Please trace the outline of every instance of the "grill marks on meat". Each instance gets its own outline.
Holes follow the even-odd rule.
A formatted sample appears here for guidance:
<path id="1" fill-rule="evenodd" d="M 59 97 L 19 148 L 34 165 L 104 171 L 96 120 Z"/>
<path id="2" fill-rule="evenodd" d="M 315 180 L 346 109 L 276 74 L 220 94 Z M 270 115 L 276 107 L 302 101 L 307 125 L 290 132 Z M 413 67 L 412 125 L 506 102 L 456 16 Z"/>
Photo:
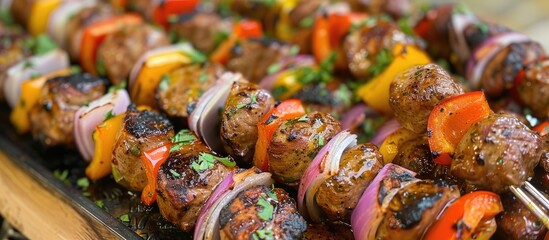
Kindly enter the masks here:
<path id="1" fill-rule="evenodd" d="M 503 114 L 493 114 L 493 115 L 476 123 L 469 129 L 455 149 L 454 159 L 451 166 L 451 174 L 459 178 L 463 179 L 468 183 L 484 189 L 489 189 L 496 192 L 503 192 L 511 185 L 519 186 L 531 176 L 540 159 L 542 151 L 542 144 L 541 139 L 538 134 L 532 131 L 517 119 L 511 115 Z"/>
<path id="2" fill-rule="evenodd" d="M 442 169 L 442 165 L 439 166 L 433 161 L 427 138 L 423 137 L 419 137 L 407 141 L 398 145 L 398 153 L 394 159 L 392 163 L 396 164 L 417 173 L 416 177 L 420 179 L 434 179 L 440 176 L 437 170 L 437 167 Z"/>
<path id="3" fill-rule="evenodd" d="M 210 13 L 199 13 L 184 15 L 182 21 L 175 23 L 170 26 L 170 31 L 175 33 L 178 38 L 186 39 L 199 51 L 209 54 L 213 52 L 219 43 L 219 38 L 230 33 L 225 33 L 228 22 L 224 22 L 218 14 Z"/>
<path id="4" fill-rule="evenodd" d="M 532 41 L 527 42 L 513 43 L 500 51 L 488 62 L 482 74 L 481 81 L 481 86 L 487 96 L 494 97 L 500 96 L 510 90 L 514 85 L 514 80 L 519 72 L 526 64 L 535 61 L 546 54 L 540 44 Z"/>
<path id="5" fill-rule="evenodd" d="M 179 68 L 167 74 L 156 90 L 156 94 L 155 96 L 159 107 L 169 118 L 176 120 L 176 122 L 186 124 L 187 119 L 194 108 L 199 98 L 207 89 L 211 87 L 222 71 L 222 66 L 215 64 L 208 63 L 202 66 L 198 64 L 191 65 Z"/>
<path id="6" fill-rule="evenodd" d="M 145 24 L 142 25 L 134 25 L 128 26 L 115 33 L 108 35 L 102 43 L 98 50 L 98 57 L 103 63 L 108 77 L 114 85 L 119 84 L 127 79 L 131 69 L 141 55 L 148 50 L 167 45 L 170 43 L 164 33 Z"/>
<path id="7" fill-rule="evenodd" d="M 252 239 L 257 230 L 271 231 L 274 239 L 300 239 L 307 228 L 307 223 L 298 213 L 295 201 L 282 189 L 278 188 L 272 189 L 266 186 L 259 186 L 248 189 L 242 192 L 233 200 L 221 210 L 219 221 L 221 226 L 221 239 Z M 259 217 L 260 212 L 265 211 L 264 207 L 257 205 L 261 198 L 268 201 L 273 208 L 272 216 L 269 221 Z M 272 199 L 269 195 L 276 195 L 276 199 Z"/>
<path id="8" fill-rule="evenodd" d="M 159 169 L 157 181 L 158 205 L 162 216 L 179 227 L 184 231 L 192 231 L 199 214 L 207 200 L 220 182 L 226 177 L 228 173 L 235 170 L 235 167 L 230 168 L 217 161 L 212 168 L 201 171 L 195 171 L 191 166 L 193 162 L 197 161 L 201 153 L 213 153 L 205 144 L 196 139 L 193 143 L 181 147 L 179 151 L 172 152 L 168 158 Z"/>
<path id="9" fill-rule="evenodd" d="M 123 182 L 118 182 L 133 191 L 140 191 L 146 186 L 147 182 L 144 166 L 140 158 L 142 152 L 161 146 L 169 142 L 174 133 L 173 127 L 166 117 L 156 112 L 147 110 L 140 111 L 133 104 L 128 107 L 122 124 L 122 128 L 118 134 L 113 154 L 113 166 L 121 177 L 123 177 Z"/>
<path id="10" fill-rule="evenodd" d="M 290 55 L 289 47 L 287 44 L 279 42 L 275 40 L 265 39 L 250 39 L 248 40 L 241 40 L 238 45 L 233 48 L 229 57 L 227 68 L 231 71 L 239 72 L 243 74 L 244 78 L 249 80 L 254 83 L 258 83 L 263 78 L 267 75 L 267 70 L 271 65 L 279 62 L 284 58 Z"/>
<path id="11" fill-rule="evenodd" d="M 485 22 L 481 20 L 477 23 L 471 24 L 467 26 L 463 29 L 463 34 L 466 41 L 469 49 L 473 50 L 480 46 L 482 43 L 491 38 L 499 35 L 503 33 L 511 32 L 511 30 L 503 25 Z"/>
<path id="12" fill-rule="evenodd" d="M 76 74 L 68 76 L 58 77 L 47 80 L 41 91 L 38 102 L 30 111 L 31 131 L 33 137 L 47 147 L 52 147 L 62 145 L 72 146 L 74 143 L 73 129 L 74 119 L 74 113 L 82 106 L 100 97 L 105 93 L 107 84 L 106 80 L 86 74 Z"/>
<path id="13" fill-rule="evenodd" d="M 409 184 L 397 191 L 397 192 L 387 204 L 387 209 L 384 214 L 385 215 L 378 229 L 376 239 L 420 239 L 425 230 L 436 218 L 449 201 L 456 199 L 460 196 L 459 190 L 453 186 L 448 186 L 443 183 L 436 183 L 431 180 L 420 180 Z"/>
<path id="14" fill-rule="evenodd" d="M 383 166 L 383 158 L 375 145 L 369 143 L 367 144 L 359 144 L 345 151 L 341 157 L 340 166 L 338 174 L 326 180 L 320 187 L 316 196 L 317 203 L 329 219 L 335 221 L 339 220 L 350 223 L 351 214 L 364 191 Z"/>
<path id="15" fill-rule="evenodd" d="M 390 96 L 389 103 L 394 112 L 396 119 L 407 129 L 417 133 L 421 133 L 426 132 L 428 117 L 434 106 L 444 99 L 456 95 L 462 94 L 463 90 L 459 84 L 455 82 L 449 74 L 441 67 L 435 64 L 427 64 L 420 66 L 415 66 L 410 68 L 396 77 L 391 84 L 390 89 Z"/>
<path id="16" fill-rule="evenodd" d="M 523 104 L 531 109 L 535 116 L 542 118 L 549 118 L 549 59 L 547 59 L 535 64 L 531 64 L 526 67 L 526 73 L 523 81 L 518 85 L 517 89 L 518 95 Z"/>
<path id="17" fill-rule="evenodd" d="M 511 194 L 505 194 L 501 196 L 502 203 L 505 211 L 496 217 L 497 227 L 496 236 L 501 239 L 522 240 L 530 240 L 543 239 L 547 231 L 543 224 L 521 201 Z"/>
<path id="18" fill-rule="evenodd" d="M 258 137 L 258 133 L 257 124 L 260 120 L 270 109 L 274 107 L 275 101 L 269 92 L 260 88 L 258 85 L 244 81 L 238 81 L 233 84 L 226 102 L 224 108 L 221 118 L 221 139 L 224 145 L 226 152 L 244 164 L 249 164 L 254 156 L 255 147 Z"/>
<path id="19" fill-rule="evenodd" d="M 275 132 L 268 148 L 269 157 L 270 171 L 277 182 L 285 184 L 289 186 L 297 186 L 305 170 L 321 148 L 325 144 L 336 134 L 341 131 L 341 124 L 329 114 L 318 112 L 312 112 L 302 117 L 286 121 L 279 126 Z"/>

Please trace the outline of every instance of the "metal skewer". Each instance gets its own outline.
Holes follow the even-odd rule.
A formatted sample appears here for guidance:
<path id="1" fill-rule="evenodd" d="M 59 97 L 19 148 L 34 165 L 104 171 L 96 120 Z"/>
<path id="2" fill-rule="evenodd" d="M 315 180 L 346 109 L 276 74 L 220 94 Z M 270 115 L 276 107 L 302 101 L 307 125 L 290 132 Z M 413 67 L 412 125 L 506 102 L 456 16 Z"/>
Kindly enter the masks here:
<path id="1" fill-rule="evenodd" d="M 538 190 L 527 181 L 523 186 L 519 187 L 511 186 L 510 187 L 511 192 L 518 198 L 542 221 L 545 226 L 549 228 L 549 217 L 547 211 L 549 211 L 549 200 Z"/>

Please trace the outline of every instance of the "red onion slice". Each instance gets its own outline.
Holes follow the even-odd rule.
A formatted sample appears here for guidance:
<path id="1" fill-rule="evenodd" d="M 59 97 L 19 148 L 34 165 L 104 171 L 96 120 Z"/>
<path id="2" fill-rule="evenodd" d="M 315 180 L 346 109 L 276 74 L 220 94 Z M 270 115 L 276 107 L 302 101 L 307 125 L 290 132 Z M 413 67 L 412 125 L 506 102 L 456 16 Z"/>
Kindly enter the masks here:
<path id="1" fill-rule="evenodd" d="M 315 197 L 321 184 L 326 181 L 329 177 L 333 176 L 338 173 L 341 157 L 346 149 L 356 146 L 357 142 L 357 136 L 349 132 L 349 130 L 344 130 L 332 138 L 319 152 L 305 171 L 298 190 L 298 207 L 300 212 L 304 217 L 308 217 L 314 222 L 321 222 L 322 220 L 321 212 L 319 207 L 316 203 Z"/>
<path id="2" fill-rule="evenodd" d="M 213 87 L 207 90 L 199 99 L 195 107 L 188 120 L 189 128 L 194 132 L 213 150 L 219 153 L 223 153 L 224 151 L 223 145 L 219 136 L 219 126 L 220 120 L 219 109 L 223 108 L 228 97 L 232 84 L 242 78 L 241 74 L 237 74 L 229 72 L 226 72 L 217 80 Z"/>
<path id="3" fill-rule="evenodd" d="M 69 67 L 69 59 L 67 54 L 64 50 L 56 49 L 42 55 L 36 55 L 21 61 L 7 70 L 7 76 L 4 84 L 4 92 L 6 100 L 12 109 L 19 101 L 21 84 L 25 81 L 29 80 L 34 75 L 41 75 L 64 69 Z"/>
<path id="4" fill-rule="evenodd" d="M 451 18 L 452 29 L 456 38 L 450 38 L 450 43 L 453 50 L 456 54 L 461 63 L 464 63 L 470 57 L 471 51 L 467 43 L 464 33 L 464 29 L 468 26 L 480 20 L 474 15 L 469 13 L 459 14 L 453 14 Z"/>
<path id="5" fill-rule="evenodd" d="M 128 84 L 128 89 L 133 89 L 133 86 L 140 72 L 142 67 L 149 58 L 155 55 L 177 51 L 180 51 L 185 53 L 193 51 L 193 47 L 188 43 L 180 43 L 175 45 L 165 46 L 150 50 L 141 55 L 140 57 L 133 66 L 130 72 Z M 155 39 L 147 39 L 150 41 Z"/>
<path id="6" fill-rule="evenodd" d="M 237 181 L 232 190 L 227 190 L 216 199 L 210 207 L 206 207 L 202 208 L 194 233 L 193 240 L 214 240 L 220 239 L 220 227 L 218 219 L 222 208 L 230 203 L 239 193 L 256 186 L 270 186 L 273 182 L 270 173 L 246 173 L 249 171 L 254 171 L 251 169 L 239 174 L 248 174 L 239 182 Z M 238 179 L 238 173 L 233 177 Z"/>
<path id="7" fill-rule="evenodd" d="M 371 140 L 371 143 L 375 144 L 376 146 L 380 147 L 384 140 L 392 133 L 401 127 L 401 124 L 395 119 L 391 119 L 383 124 L 378 130 L 375 135 Z"/>
<path id="8" fill-rule="evenodd" d="M 363 193 L 352 214 L 351 219 L 351 225 L 355 239 L 375 239 L 377 230 L 385 212 L 384 210 L 387 206 L 387 204 L 398 190 L 403 187 L 412 182 L 417 181 L 417 179 L 401 182 L 400 188 L 396 188 L 388 193 L 380 205 L 378 198 L 382 180 L 388 177 L 394 177 L 399 175 L 408 174 L 412 177 L 416 174 L 409 170 L 394 164 L 390 163 L 382 168 L 374 179 Z"/>
<path id="9" fill-rule="evenodd" d="M 94 149 L 95 147 L 92 135 L 95 128 L 103 122 L 107 114 L 112 111 L 112 114 L 117 115 L 121 113 L 124 113 L 131 102 L 128 94 L 125 89 L 120 89 L 114 92 L 109 93 L 85 106 L 76 111 L 74 117 L 74 131 L 76 144 L 80 153 L 86 161 L 90 161 L 93 157 Z"/>
<path id="10" fill-rule="evenodd" d="M 272 90 L 273 87 L 276 81 L 282 72 L 287 71 L 285 70 L 291 69 L 308 66 L 315 66 L 316 62 L 313 56 L 307 55 L 298 55 L 293 57 L 289 57 L 285 59 L 280 62 L 280 70 L 274 73 L 270 74 L 265 77 L 259 82 L 259 86 L 264 89 L 268 90 Z"/>
<path id="11" fill-rule="evenodd" d="M 67 24 L 71 17 L 82 9 L 96 5 L 97 1 L 95 0 L 79 0 L 81 1 L 71 0 L 73 1 L 66 0 L 57 8 L 50 14 L 48 21 L 47 32 L 58 45 L 62 48 L 66 48 Z"/>

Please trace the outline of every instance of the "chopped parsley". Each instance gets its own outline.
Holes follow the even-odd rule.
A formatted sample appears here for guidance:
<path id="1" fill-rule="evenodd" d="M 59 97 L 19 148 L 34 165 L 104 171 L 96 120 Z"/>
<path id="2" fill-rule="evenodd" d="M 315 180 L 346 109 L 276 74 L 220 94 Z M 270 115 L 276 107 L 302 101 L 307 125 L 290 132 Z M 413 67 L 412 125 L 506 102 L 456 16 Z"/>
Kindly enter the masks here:
<path id="1" fill-rule="evenodd" d="M 127 88 L 126 87 L 126 82 L 124 81 L 123 80 L 120 84 L 111 86 L 108 90 L 109 93 L 113 93 L 119 90 Z"/>
<path id="2" fill-rule="evenodd" d="M 304 84 L 323 83 L 327 83 L 331 81 L 335 62 L 338 55 L 335 52 L 331 52 L 326 58 L 322 60 L 317 69 L 310 67 L 304 67 L 297 70 L 299 75 L 299 81 Z"/>
<path id="3" fill-rule="evenodd" d="M 55 177 L 64 183 L 64 184 L 69 185 L 70 185 L 70 183 L 68 179 L 69 173 L 70 172 L 66 169 L 62 171 L 58 169 L 55 169 L 53 173 L 54 177 Z"/>
<path id="4" fill-rule="evenodd" d="M 191 60 L 191 63 L 195 64 L 199 63 L 203 63 L 207 61 L 208 57 L 199 51 L 192 49 L 194 50 L 192 50 L 188 52 L 188 56 Z"/>
<path id="5" fill-rule="evenodd" d="M 110 111 L 105 114 L 104 117 L 105 117 L 104 121 L 106 121 L 110 119 L 115 117 L 116 116 L 111 109 Z"/>
<path id="6" fill-rule="evenodd" d="M 139 156 L 141 155 L 141 151 L 136 143 L 135 145 L 133 145 L 130 149 L 130 153 L 134 155 L 135 156 Z"/>
<path id="7" fill-rule="evenodd" d="M 275 99 L 279 99 L 282 95 L 283 94 L 287 92 L 289 90 L 284 86 L 278 86 L 272 89 L 272 94 Z"/>
<path id="8" fill-rule="evenodd" d="M 270 201 L 267 199 L 262 195 L 258 198 L 257 206 L 259 206 L 263 208 L 259 211 L 258 212 L 258 217 L 259 217 L 264 220 L 267 221 L 271 220 L 273 215 L 274 209 L 274 208 Z"/>
<path id="9" fill-rule="evenodd" d="M 99 76 L 105 76 L 107 71 L 106 72 L 106 68 L 102 58 L 98 56 L 96 62 L 96 70 Z"/>
<path id="10" fill-rule="evenodd" d="M 176 178 L 180 178 L 182 176 L 180 174 L 173 169 L 170 169 L 170 172 L 172 175 L 173 176 Z"/>
<path id="11" fill-rule="evenodd" d="M 403 32 L 408 35 L 412 36 L 416 35 L 415 34 L 412 27 L 410 23 L 409 16 L 405 16 L 405 17 L 400 18 L 397 22 L 398 25 Z"/>
<path id="12" fill-rule="evenodd" d="M 95 201 L 95 203 L 98 207 L 103 208 L 104 208 L 104 201 L 102 200 L 99 200 Z"/>
<path id="13" fill-rule="evenodd" d="M 9 26 L 14 24 L 15 23 L 12 15 L 11 14 L 10 10 L 6 8 L 7 9 L 2 8 L 1 10 L 0 8 L 0 22 L 2 22 L 6 25 Z"/>
<path id="14" fill-rule="evenodd" d="M 213 38 L 214 38 L 214 46 L 216 46 L 216 48 L 223 42 L 229 38 L 229 33 L 225 31 L 219 31 L 217 32 L 216 32 Z"/>
<path id="15" fill-rule="evenodd" d="M 82 71 L 80 67 L 81 66 L 73 65 L 70 68 L 70 72 L 73 74 L 80 74 Z"/>
<path id="16" fill-rule="evenodd" d="M 89 181 L 87 177 L 82 177 L 77 180 L 76 185 L 82 189 L 82 190 L 86 190 L 89 186 Z"/>
<path id="17" fill-rule="evenodd" d="M 23 70 L 27 69 L 32 68 L 34 67 L 34 63 L 32 61 L 28 60 L 29 61 L 25 61 L 23 64 Z"/>
<path id="18" fill-rule="evenodd" d="M 300 50 L 300 47 L 297 45 L 293 45 L 290 49 L 289 54 L 290 52 L 290 55 L 294 56 L 299 54 Z"/>
<path id="19" fill-rule="evenodd" d="M 253 93 L 250 97 L 250 102 L 248 103 L 242 103 L 238 104 L 236 110 L 258 103 L 257 98 L 257 93 Z"/>
<path id="20" fill-rule="evenodd" d="M 313 26 L 315 18 L 314 20 L 313 16 L 308 16 L 304 18 L 299 22 L 299 26 L 303 28 L 308 28 L 312 26 Z"/>
<path id="21" fill-rule="evenodd" d="M 485 34 L 489 33 L 490 28 L 488 24 L 484 22 L 478 22 L 480 23 L 475 23 L 474 25 L 476 29 L 478 29 L 481 33 Z"/>
<path id="22" fill-rule="evenodd" d="M 57 48 L 56 44 L 54 42 L 49 36 L 45 34 L 42 34 L 34 38 L 34 45 L 32 49 L 33 53 L 37 55 L 41 55 L 49 52 Z"/>
<path id="23" fill-rule="evenodd" d="M 35 79 L 40 77 L 43 75 L 39 73 L 32 73 L 30 77 L 31 79 Z"/>
<path id="24" fill-rule="evenodd" d="M 470 11 L 466 5 L 462 3 L 457 3 L 459 4 L 456 4 L 452 11 L 453 14 L 466 14 L 470 13 Z"/>
<path id="25" fill-rule="evenodd" d="M 270 74 L 268 75 L 273 74 L 279 71 L 281 67 L 281 64 L 279 63 L 275 63 L 271 64 L 267 69 L 267 73 Z"/>
<path id="26" fill-rule="evenodd" d="M 207 81 L 208 77 L 208 73 L 204 72 L 199 76 L 199 80 L 201 83 L 205 83 Z"/>
<path id="27" fill-rule="evenodd" d="M 253 235 L 253 240 L 274 240 L 274 233 L 269 229 L 258 229 L 260 230 L 255 231 Z"/>
<path id="28" fill-rule="evenodd" d="M 190 144 L 196 140 L 196 136 L 189 131 L 190 130 L 184 129 L 180 131 L 175 135 L 175 136 L 171 138 L 171 142 L 174 143 L 170 148 L 170 152 L 178 151 L 182 146 Z"/>
<path id="29" fill-rule="evenodd" d="M 196 172 L 203 171 L 209 169 L 210 169 L 215 166 L 214 165 L 216 161 L 221 163 L 228 167 L 232 167 L 236 166 L 236 164 L 233 160 L 228 157 L 218 157 L 208 153 L 201 153 L 199 156 L 198 160 L 192 163 L 191 166 Z"/>
<path id="30" fill-rule="evenodd" d="M 308 114 L 304 114 L 304 115 L 298 118 L 288 120 L 285 124 L 287 126 L 297 122 L 304 122 L 309 120 L 308 116 L 306 115 Z"/>
<path id="31" fill-rule="evenodd" d="M 325 142 L 324 144 L 324 139 L 322 135 L 320 134 L 318 134 L 317 137 L 318 142 L 318 146 L 324 146 Z"/>
<path id="32" fill-rule="evenodd" d="M 169 86 L 172 82 L 172 81 L 169 75 L 165 74 L 164 75 L 163 74 L 160 82 L 158 87 L 161 91 L 165 91 Z"/>
<path id="33" fill-rule="evenodd" d="M 376 56 L 375 62 L 369 67 L 366 71 L 374 77 L 378 76 L 380 74 L 390 65 L 394 58 L 394 57 L 389 49 L 384 48 L 380 50 Z"/>
<path id="34" fill-rule="evenodd" d="M 130 218 L 128 214 L 124 214 L 119 217 L 119 218 L 122 222 L 126 222 L 126 223 L 130 222 Z"/>

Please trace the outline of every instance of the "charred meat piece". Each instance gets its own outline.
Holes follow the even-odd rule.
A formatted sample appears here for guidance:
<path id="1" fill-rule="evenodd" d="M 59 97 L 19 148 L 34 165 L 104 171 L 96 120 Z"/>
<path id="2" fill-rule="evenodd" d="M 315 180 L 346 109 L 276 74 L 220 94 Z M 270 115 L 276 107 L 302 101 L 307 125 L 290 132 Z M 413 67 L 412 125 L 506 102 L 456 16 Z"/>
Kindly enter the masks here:
<path id="1" fill-rule="evenodd" d="M 391 84 L 390 89 L 390 96 L 389 103 L 394 112 L 396 119 L 407 129 L 417 133 L 422 133 L 427 131 L 427 123 L 428 117 L 434 106 L 444 99 L 456 95 L 462 94 L 463 90 L 459 84 L 441 67 L 435 64 L 428 64 L 420 66 L 415 66 L 410 68 L 396 77 Z"/>
<path id="2" fill-rule="evenodd" d="M 498 97 L 510 90 L 514 85 L 514 81 L 518 74 L 527 64 L 539 59 L 540 57 L 546 55 L 540 44 L 532 41 L 513 43 L 501 50 L 492 58 L 488 62 L 483 70 L 481 77 L 481 87 L 487 96 L 492 97 Z"/>
<path id="3" fill-rule="evenodd" d="M 345 239 L 334 232 L 327 226 L 323 224 L 309 224 L 305 233 L 302 239 L 305 240 L 340 240 Z"/>
<path id="4" fill-rule="evenodd" d="M 244 77 L 254 83 L 257 83 L 267 75 L 267 70 L 271 65 L 279 63 L 281 60 L 290 55 L 290 48 L 287 44 L 270 39 L 250 39 L 240 41 L 238 45 L 233 48 L 230 54 L 227 66 L 229 70 L 242 73 Z"/>
<path id="5" fill-rule="evenodd" d="M 27 49 L 25 48 L 24 43 L 28 38 L 28 36 L 17 32 L 7 27 L 0 23 L 0 40 L 3 44 L 0 44 L 0 100 L 4 99 L 4 89 L 3 91 L 4 84 L 7 78 L 7 70 L 11 67 L 30 55 L 32 53 Z"/>
<path id="6" fill-rule="evenodd" d="M 221 139 L 225 149 L 228 154 L 234 157 L 242 163 L 249 165 L 254 155 L 255 147 L 258 137 L 258 130 L 257 125 L 260 120 L 270 109 L 274 107 L 275 101 L 268 91 L 261 89 L 258 85 L 244 81 L 238 81 L 233 83 L 228 97 L 225 103 L 224 110 L 221 116 Z"/>
<path id="7" fill-rule="evenodd" d="M 105 73 L 99 72 L 101 75 L 106 74 L 112 83 L 115 85 L 119 84 L 127 79 L 131 69 L 141 55 L 148 50 L 170 44 L 165 34 L 157 29 L 145 24 L 142 25 L 134 25 L 128 26 L 115 33 L 108 35 L 102 43 L 98 50 L 98 62 L 104 66 Z"/>
<path id="8" fill-rule="evenodd" d="M 208 88 L 212 86 L 222 71 L 222 66 L 215 64 L 207 64 L 203 65 L 195 64 L 193 65 L 185 66 L 172 71 L 164 76 L 156 90 L 156 98 L 159 108 L 169 117 L 179 123 L 186 124 L 187 119 L 194 108 L 199 98 Z"/>
<path id="9" fill-rule="evenodd" d="M 349 34 L 345 39 L 343 46 L 344 51 L 346 55 L 350 71 L 357 78 L 366 80 L 372 78 L 371 68 L 376 62 L 377 55 L 383 52 L 391 54 L 396 43 L 409 44 L 413 44 L 414 40 L 410 38 L 393 23 L 380 20 L 372 24 L 363 27 Z"/>
<path id="10" fill-rule="evenodd" d="M 451 174 L 466 181 L 467 183 L 496 192 L 503 192 L 511 185 L 517 186 L 521 185 L 531 176 L 540 159 L 542 152 L 542 141 L 538 134 L 527 127 L 516 118 L 511 115 L 503 114 L 494 114 L 489 117 L 474 124 L 469 129 L 455 149 L 454 157 L 451 167 Z"/>
<path id="11" fill-rule="evenodd" d="M 334 116 L 338 116 L 344 113 L 350 106 L 352 93 L 346 85 L 336 81 L 333 81 L 327 84 L 323 83 L 306 85 L 305 87 L 296 93 L 293 97 L 301 99 L 303 104 L 311 111 L 316 111 L 329 113 Z"/>
<path id="12" fill-rule="evenodd" d="M 113 157 L 112 161 L 113 167 L 113 173 L 118 183 L 133 191 L 141 191 L 147 183 L 145 169 L 140 157 L 142 153 L 151 149 L 162 146 L 169 142 L 174 133 L 173 127 L 166 117 L 156 112 L 148 110 L 139 111 L 133 104 L 128 107 L 124 118 L 121 129 L 117 136 L 115 147 L 113 151 Z"/>
<path id="13" fill-rule="evenodd" d="M 502 203 L 505 211 L 496 217 L 497 225 L 496 237 L 501 239 L 520 240 L 530 240 L 543 239 L 547 231 L 543 224 L 521 201 L 511 194 L 505 194 L 501 196 Z"/>
<path id="14" fill-rule="evenodd" d="M 490 38 L 494 37 L 503 33 L 510 32 L 511 30 L 503 25 L 485 22 L 482 20 L 478 20 L 480 21 L 469 25 L 464 28 L 463 33 L 469 49 L 474 50 L 483 43 Z"/>
<path id="15" fill-rule="evenodd" d="M 432 158 L 431 153 L 427 139 L 424 137 L 419 137 L 407 141 L 402 143 L 398 146 L 398 153 L 394 159 L 393 163 L 408 169 L 417 173 L 416 177 L 420 179 L 435 179 L 437 176 L 436 169 L 436 165 Z"/>
<path id="16" fill-rule="evenodd" d="M 312 31 L 312 25 L 322 5 L 328 4 L 328 0 L 310 0 L 306 1 L 298 1 L 294 9 L 290 11 L 289 16 L 289 24 L 292 29 L 294 29 L 293 36 L 289 39 L 285 39 L 290 42 L 295 44 L 300 47 L 300 52 L 305 53 L 311 53 Z"/>
<path id="17" fill-rule="evenodd" d="M 210 168 L 199 170 L 193 169 L 193 164 L 202 161 L 205 157 L 215 156 L 209 148 L 200 140 L 196 140 L 188 145 L 181 146 L 180 150 L 171 152 L 169 157 L 162 165 L 159 170 L 157 182 L 158 204 L 162 216 L 177 226 L 184 231 L 192 231 L 199 214 L 206 201 L 219 183 L 226 177 L 228 173 L 236 169 L 233 167 L 228 167 L 216 160 Z"/>
<path id="18" fill-rule="evenodd" d="M 266 186 L 256 186 L 238 194 L 236 198 L 222 209 L 220 215 L 219 220 L 221 228 L 221 239 L 247 239 L 262 238 L 259 236 L 270 235 L 274 239 L 301 239 L 307 227 L 307 223 L 298 212 L 295 200 L 291 198 L 287 192 L 279 188 L 272 189 Z"/>
<path id="19" fill-rule="evenodd" d="M 549 59 L 545 59 L 529 65 L 526 68 L 524 77 L 517 87 L 518 96 L 523 104 L 532 110 L 533 114 L 538 117 L 541 118 L 549 119 Z"/>
<path id="20" fill-rule="evenodd" d="M 350 224 L 351 215 L 359 199 L 364 191 L 383 166 L 383 157 L 379 152 L 377 146 L 369 143 L 367 144 L 359 144 L 345 151 L 341 158 L 339 172 L 334 176 L 326 180 L 320 187 L 316 196 L 316 201 L 328 218 L 333 221 L 342 221 Z"/>
<path id="21" fill-rule="evenodd" d="M 542 149 L 542 153 L 539 164 L 544 170 L 545 172 L 549 173 L 549 134 L 546 134 L 541 137 L 542 139 L 543 148 Z"/>
<path id="22" fill-rule="evenodd" d="M 268 148 L 270 171 L 277 182 L 285 184 L 294 187 L 298 185 L 304 172 L 323 145 L 324 145 L 334 136 L 341 131 L 341 126 L 339 122 L 330 115 L 322 112 L 312 112 L 298 118 L 289 120 L 281 124 L 275 132 Z"/>
<path id="23" fill-rule="evenodd" d="M 416 24 L 415 31 L 419 35 L 427 42 L 427 49 L 431 57 L 437 58 L 450 59 L 452 51 L 449 41 L 449 27 L 452 14 L 455 4 L 442 4 L 427 11 L 421 20 Z"/>
<path id="24" fill-rule="evenodd" d="M 397 191 L 387 204 L 387 208 L 384 214 L 384 218 L 381 223 L 378 229 L 376 239 L 420 239 L 427 227 L 430 226 L 447 203 L 459 197 L 460 195 L 458 188 L 454 186 L 448 186 L 444 183 L 435 182 L 431 180 L 420 180 L 409 184 Z"/>
<path id="25" fill-rule="evenodd" d="M 84 27 L 107 18 L 114 16 L 115 12 L 114 12 L 113 8 L 106 4 L 98 4 L 97 6 L 85 8 L 80 11 L 69 20 L 66 27 L 67 29 L 67 34 L 66 38 L 67 42 L 68 52 L 72 60 L 74 61 L 78 60 L 76 56 L 79 56 L 81 36 Z"/>
<path id="26" fill-rule="evenodd" d="M 204 53 L 209 54 L 213 52 L 220 42 L 227 38 L 229 34 L 226 29 L 229 28 L 230 23 L 224 21 L 218 14 L 210 13 L 197 12 L 181 16 L 179 21 L 170 25 L 170 32 L 174 33 L 178 39 L 184 39 L 188 41 L 198 50 Z"/>
<path id="27" fill-rule="evenodd" d="M 73 129 L 74 119 L 74 113 L 82 106 L 102 96 L 106 92 L 107 81 L 101 78 L 93 77 L 87 74 L 75 74 L 67 76 L 58 77 L 47 80 L 41 91 L 38 102 L 30 111 L 31 131 L 33 137 L 47 147 L 52 147 L 61 145 L 72 146 L 74 143 Z"/>

